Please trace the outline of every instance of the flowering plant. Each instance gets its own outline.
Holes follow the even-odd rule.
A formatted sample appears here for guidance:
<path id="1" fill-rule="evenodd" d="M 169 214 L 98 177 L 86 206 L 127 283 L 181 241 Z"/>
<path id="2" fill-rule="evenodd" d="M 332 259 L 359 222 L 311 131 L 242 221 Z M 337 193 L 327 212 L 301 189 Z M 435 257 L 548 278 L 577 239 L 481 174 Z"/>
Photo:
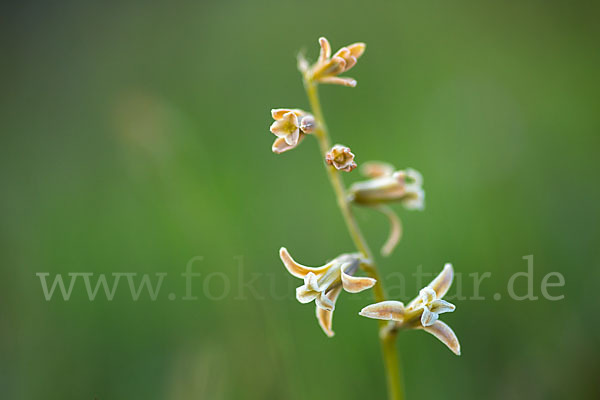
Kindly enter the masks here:
<path id="1" fill-rule="evenodd" d="M 285 247 L 280 249 L 280 258 L 289 273 L 303 280 L 303 284 L 296 289 L 296 298 L 301 303 L 315 302 L 318 323 L 327 336 L 333 337 L 332 323 L 333 313 L 338 298 L 343 290 L 352 294 L 372 288 L 376 302 L 363 308 L 358 315 L 379 320 L 379 329 L 390 399 L 396 400 L 404 398 L 396 344 L 397 332 L 409 329 L 424 330 L 439 339 L 455 354 L 460 355 L 460 347 L 457 337 L 450 327 L 439 319 L 440 314 L 455 311 L 454 305 L 442 299 L 453 281 L 453 269 L 450 264 L 406 306 L 401 302 L 386 299 L 380 277 L 371 251 L 352 213 L 352 206 L 369 207 L 382 213 L 390 220 L 390 230 L 388 238 L 381 250 L 382 255 L 389 256 L 403 235 L 400 220 L 389 205 L 400 202 L 407 210 L 424 210 L 425 204 L 422 175 L 414 169 L 397 170 L 389 164 L 380 162 L 367 162 L 362 164 L 361 171 L 368 179 L 354 183 L 347 189 L 342 181 L 341 172 L 349 173 L 357 167 L 354 154 L 350 148 L 341 144 L 331 145 L 320 104 L 317 85 L 325 83 L 355 88 L 357 81 L 351 78 L 338 76 L 354 67 L 366 48 L 365 43 L 356 43 L 343 47 L 333 54 L 328 40 L 322 37 L 319 41 L 320 53 L 318 60 L 311 65 L 302 54 L 298 58 L 298 67 L 303 77 L 304 86 L 310 102 L 311 113 L 295 108 L 278 108 L 271 111 L 274 121 L 270 129 L 277 138 L 273 144 L 272 151 L 278 154 L 294 149 L 308 135 L 314 136 L 317 140 L 327 173 L 336 195 L 338 204 L 356 248 L 357 252 L 339 255 L 320 267 L 308 267 L 295 262 Z M 362 269 L 368 277 L 357 276 Z"/>

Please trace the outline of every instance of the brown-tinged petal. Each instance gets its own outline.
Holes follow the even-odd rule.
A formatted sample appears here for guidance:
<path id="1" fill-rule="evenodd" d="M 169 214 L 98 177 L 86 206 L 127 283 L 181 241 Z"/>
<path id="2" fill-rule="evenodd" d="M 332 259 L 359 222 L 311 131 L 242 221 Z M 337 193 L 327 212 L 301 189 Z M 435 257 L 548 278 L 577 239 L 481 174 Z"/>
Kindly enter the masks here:
<path id="1" fill-rule="evenodd" d="M 461 354 L 460 345 L 456 335 L 453 331 L 448 325 L 441 321 L 437 321 L 430 326 L 424 327 L 423 329 L 433 335 L 445 344 L 454 354 L 459 355 Z"/>
<path id="2" fill-rule="evenodd" d="M 359 43 L 355 43 L 348 46 L 346 47 L 350 50 L 350 54 L 357 59 L 362 56 L 366 48 L 366 44 L 361 42 L 357 42 Z"/>
<path id="3" fill-rule="evenodd" d="M 403 320 L 405 308 L 403 303 L 398 301 L 385 301 L 377 303 L 364 307 L 359 313 L 359 315 L 370 318 L 384 320 L 388 320 L 401 321 Z"/>
<path id="4" fill-rule="evenodd" d="M 347 292 L 352 293 L 357 293 L 373 287 L 377 282 L 375 279 L 367 277 L 356 277 L 351 275 L 346 272 L 347 268 L 352 266 L 352 263 L 347 263 L 341 266 L 341 278 L 343 287 Z"/>
<path id="5" fill-rule="evenodd" d="M 381 249 L 381 254 L 384 256 L 389 256 L 392 252 L 401 239 L 402 233 L 402 227 L 400 219 L 392 209 L 385 205 L 380 205 L 375 208 L 388 217 L 390 224 L 390 229 L 387 241 L 385 243 Z"/>
<path id="6" fill-rule="evenodd" d="M 344 72 L 348 71 L 349 70 L 354 66 L 356 65 L 357 61 L 357 60 L 354 56 L 348 55 L 350 56 L 346 57 L 346 66 Z"/>
<path id="7" fill-rule="evenodd" d="M 324 37 L 320 37 L 319 39 L 320 49 L 320 55 L 318 61 L 320 63 L 322 63 L 329 59 L 331 55 L 331 46 L 328 40 Z"/>
<path id="8" fill-rule="evenodd" d="M 446 263 L 443 270 L 435 279 L 434 278 L 428 286 L 433 289 L 436 293 L 438 299 L 442 298 L 446 294 L 452 283 L 454 273 L 452 265 L 450 263 Z"/>
<path id="9" fill-rule="evenodd" d="M 315 72 L 315 77 L 318 79 L 322 79 L 323 77 L 327 77 L 337 75 L 343 72 L 346 66 L 346 62 L 343 58 L 339 57 L 333 57 L 330 61 L 319 68 Z"/>
<path id="10" fill-rule="evenodd" d="M 333 261 L 321 267 L 308 267 L 300 264 L 295 261 L 290 255 L 286 248 L 282 247 L 280 250 L 280 257 L 284 265 L 289 272 L 295 277 L 303 279 L 308 273 L 312 272 L 317 275 L 326 271 L 333 265 Z"/>
<path id="11" fill-rule="evenodd" d="M 280 154 L 287 151 L 292 149 L 297 146 L 292 146 L 288 145 L 284 138 L 277 138 L 274 142 L 272 146 L 272 151 L 277 154 Z"/>
<path id="12" fill-rule="evenodd" d="M 334 332 L 332 330 L 332 323 L 333 311 L 328 311 L 323 309 L 319 307 L 316 307 L 316 316 L 318 320 L 319 324 L 328 337 L 334 336 Z M 337 286 L 328 292 L 326 295 L 335 305 L 335 303 L 342 289 L 342 286 Z"/>
<path id="13" fill-rule="evenodd" d="M 394 172 L 395 168 L 391 164 L 383 162 L 375 161 L 370 161 L 362 164 L 361 169 L 361 173 L 366 176 L 372 178 L 376 178 L 384 176 L 391 176 Z"/>
<path id="14" fill-rule="evenodd" d="M 346 47 L 342 47 L 334 54 L 332 58 L 338 57 L 344 59 L 346 62 L 347 60 L 347 56 L 348 58 L 351 54 L 350 50 Z"/>
<path id="15" fill-rule="evenodd" d="M 284 152 L 288 151 L 294 148 L 302 141 L 305 136 L 304 134 L 300 133 L 298 140 L 298 142 L 294 145 L 288 145 L 284 138 L 277 138 L 274 142 L 272 146 L 272 151 L 276 154 L 280 154 Z"/>
<path id="16" fill-rule="evenodd" d="M 294 109 L 280 108 L 278 109 L 272 109 L 271 112 L 273 119 L 278 120 L 282 119 L 284 115 L 290 112 L 293 112 L 296 116 L 300 117 L 306 113 L 302 110 L 300 109 Z"/>
<path id="17" fill-rule="evenodd" d="M 354 161 L 354 155 L 348 147 L 338 144 L 336 144 L 326 153 L 325 158 L 326 164 L 334 166 L 338 170 L 349 172 L 356 168 L 356 164 Z"/>
<path id="18" fill-rule="evenodd" d="M 340 77 L 332 76 L 330 77 L 320 78 L 319 80 L 321 83 L 334 84 L 350 87 L 356 87 L 357 83 L 355 79 L 344 77 Z"/>

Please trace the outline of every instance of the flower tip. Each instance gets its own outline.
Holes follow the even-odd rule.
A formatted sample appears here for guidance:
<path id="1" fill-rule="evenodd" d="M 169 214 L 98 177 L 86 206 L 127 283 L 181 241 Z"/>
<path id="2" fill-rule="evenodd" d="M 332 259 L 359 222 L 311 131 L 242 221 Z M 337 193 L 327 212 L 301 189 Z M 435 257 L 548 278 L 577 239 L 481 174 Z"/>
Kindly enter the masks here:
<path id="1" fill-rule="evenodd" d="M 358 59 L 364 52 L 366 49 L 366 43 L 362 42 L 357 42 L 347 47 L 351 51 L 351 55 Z"/>
<path id="2" fill-rule="evenodd" d="M 451 273 L 452 275 L 454 274 L 454 270 L 452 264 L 450 263 L 446 263 L 444 266 L 443 271 L 441 272 Z"/>

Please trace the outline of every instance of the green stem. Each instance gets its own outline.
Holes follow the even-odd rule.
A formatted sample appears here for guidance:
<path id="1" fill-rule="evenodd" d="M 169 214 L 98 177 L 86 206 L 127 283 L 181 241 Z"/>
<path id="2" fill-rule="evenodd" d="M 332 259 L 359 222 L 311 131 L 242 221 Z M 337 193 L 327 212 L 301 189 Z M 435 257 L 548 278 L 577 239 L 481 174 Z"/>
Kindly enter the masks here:
<path id="1" fill-rule="evenodd" d="M 337 201 L 351 237 L 356 247 L 370 262 L 365 269 L 369 276 L 376 279 L 377 283 L 373 288 L 375 300 L 379 302 L 386 300 L 381 280 L 370 249 L 352 213 L 346 192 L 339 172 L 332 166 L 326 166 L 327 174 L 335 192 Z M 386 375 L 389 398 L 391 400 L 404 400 L 404 394 L 399 359 L 396 347 L 396 331 L 384 335 L 380 335 L 381 345 Z M 305 77 L 304 85 L 316 123 L 316 129 L 314 133 L 318 140 L 321 155 L 324 159 L 326 153 L 330 150 L 331 144 L 321 107 L 316 83 Z M 379 321 L 380 333 L 386 326 L 386 321 Z"/>

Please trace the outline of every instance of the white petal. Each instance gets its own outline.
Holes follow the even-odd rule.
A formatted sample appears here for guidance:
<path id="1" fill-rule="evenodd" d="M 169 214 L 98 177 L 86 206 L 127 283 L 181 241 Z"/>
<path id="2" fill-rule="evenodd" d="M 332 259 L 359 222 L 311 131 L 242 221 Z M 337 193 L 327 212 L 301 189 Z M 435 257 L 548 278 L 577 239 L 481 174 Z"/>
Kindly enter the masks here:
<path id="1" fill-rule="evenodd" d="M 433 289 L 429 287 L 424 287 L 426 288 L 421 289 L 419 293 L 419 296 L 424 304 L 428 304 L 434 301 L 437 297 L 436 293 Z"/>
<path id="2" fill-rule="evenodd" d="M 406 193 L 406 197 L 401 201 L 404 207 L 409 210 L 414 210 L 421 211 L 425 209 L 425 193 L 423 189 L 419 187 L 415 187 L 410 185 L 405 186 Z"/>
<path id="3" fill-rule="evenodd" d="M 377 282 L 375 279 L 367 277 L 355 277 L 348 274 L 345 270 L 352 266 L 352 263 L 347 263 L 341 266 L 341 273 L 342 284 L 345 291 L 352 293 L 357 293 L 373 287 Z"/>
<path id="4" fill-rule="evenodd" d="M 317 307 L 327 311 L 333 311 L 335 307 L 335 303 L 328 297 L 322 293 L 318 293 L 320 294 L 316 296 L 315 300 Z"/>
<path id="5" fill-rule="evenodd" d="M 385 301 L 373 304 L 372 304 L 363 308 L 359 313 L 359 315 L 369 318 L 384 320 L 402 321 L 403 319 L 405 308 L 403 303 L 398 301 Z"/>
<path id="6" fill-rule="evenodd" d="M 288 134 L 283 128 L 285 124 L 283 120 L 279 120 L 275 121 L 271 124 L 270 129 L 271 133 L 272 133 L 279 138 L 285 138 Z"/>
<path id="7" fill-rule="evenodd" d="M 438 321 L 431 325 L 432 326 L 424 327 L 423 329 L 433 335 L 445 344 L 454 354 L 459 355 L 461 354 L 460 345 L 456 335 L 453 331 L 448 325 L 441 321 Z"/>
<path id="8" fill-rule="evenodd" d="M 423 312 L 421 316 L 421 323 L 423 327 L 431 326 L 432 325 L 438 320 L 439 316 L 437 313 L 433 312 L 427 307 L 423 307 Z"/>
<path id="9" fill-rule="evenodd" d="M 318 320 L 319 324 L 328 337 L 331 337 L 335 334 L 332 330 L 332 323 L 333 311 L 328 311 L 316 306 L 316 316 Z M 342 288 L 340 285 L 332 290 L 325 295 L 335 304 L 338 297 L 341 292 Z"/>
<path id="10" fill-rule="evenodd" d="M 298 127 L 296 130 L 291 133 L 290 133 L 285 136 L 285 140 L 288 145 L 293 146 L 297 145 L 300 133 Z"/>
<path id="11" fill-rule="evenodd" d="M 296 297 L 297 299 L 300 303 L 305 304 L 310 302 L 316 299 L 319 293 L 312 290 L 306 287 L 306 285 L 302 285 L 296 289 Z"/>
<path id="12" fill-rule="evenodd" d="M 405 171 L 406 173 L 406 177 L 410 179 L 411 181 L 409 183 L 414 185 L 420 187 L 423 185 L 423 178 L 421 173 L 413 169 L 409 168 L 408 167 Z"/>
<path id="13" fill-rule="evenodd" d="M 321 267 L 314 268 L 305 266 L 300 264 L 293 260 L 286 248 L 282 247 L 280 250 L 280 257 L 284 265 L 290 274 L 298 278 L 303 279 L 310 271 L 317 275 L 323 273 L 329 269 L 333 265 L 333 261 Z"/>
<path id="14" fill-rule="evenodd" d="M 456 307 L 452 304 L 444 300 L 437 299 L 432 302 L 432 303 L 430 307 L 432 311 L 438 314 L 440 314 L 448 312 L 452 312 L 454 311 Z"/>
<path id="15" fill-rule="evenodd" d="M 306 287 L 310 289 L 310 290 L 317 291 L 319 290 L 317 277 L 313 272 L 309 272 L 304 278 L 304 282 Z"/>

